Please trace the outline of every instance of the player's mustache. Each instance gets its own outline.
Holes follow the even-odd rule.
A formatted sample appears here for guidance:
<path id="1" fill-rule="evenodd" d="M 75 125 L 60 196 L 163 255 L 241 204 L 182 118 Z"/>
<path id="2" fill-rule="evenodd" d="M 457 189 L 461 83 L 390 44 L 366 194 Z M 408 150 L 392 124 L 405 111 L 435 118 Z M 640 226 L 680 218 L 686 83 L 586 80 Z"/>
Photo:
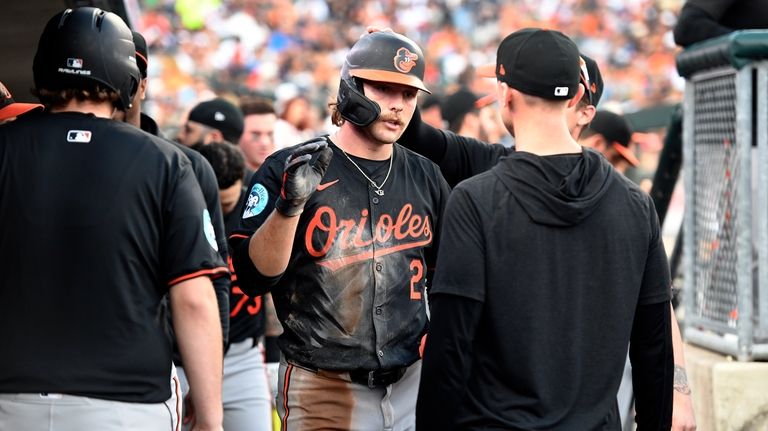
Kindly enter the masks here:
<path id="1" fill-rule="evenodd" d="M 387 122 L 394 122 L 398 124 L 396 125 L 402 126 L 403 124 L 402 120 L 396 115 L 381 115 L 379 119 L 380 121 Z"/>

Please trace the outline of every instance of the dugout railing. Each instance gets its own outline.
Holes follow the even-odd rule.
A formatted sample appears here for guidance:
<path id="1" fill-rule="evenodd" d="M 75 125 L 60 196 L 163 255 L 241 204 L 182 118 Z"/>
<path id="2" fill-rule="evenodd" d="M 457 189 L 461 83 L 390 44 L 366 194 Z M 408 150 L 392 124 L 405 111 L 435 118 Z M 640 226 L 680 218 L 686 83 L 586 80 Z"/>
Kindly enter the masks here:
<path id="1" fill-rule="evenodd" d="M 685 194 L 685 212 L 683 226 L 683 271 L 684 334 L 686 341 L 746 361 L 768 359 L 768 59 L 768 30 L 737 31 L 690 47 L 677 56 L 678 71 L 686 80 L 683 108 L 683 174 Z"/>

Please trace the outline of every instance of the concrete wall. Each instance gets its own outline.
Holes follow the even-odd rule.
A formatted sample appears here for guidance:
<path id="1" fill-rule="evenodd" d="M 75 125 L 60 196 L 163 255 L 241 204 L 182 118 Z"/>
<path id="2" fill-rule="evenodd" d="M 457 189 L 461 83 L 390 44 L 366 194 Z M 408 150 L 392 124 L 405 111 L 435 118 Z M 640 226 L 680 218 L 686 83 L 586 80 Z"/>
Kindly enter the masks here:
<path id="1" fill-rule="evenodd" d="M 768 431 L 768 362 L 738 362 L 729 357 L 689 344 L 685 345 L 686 367 L 691 386 L 698 431 Z"/>

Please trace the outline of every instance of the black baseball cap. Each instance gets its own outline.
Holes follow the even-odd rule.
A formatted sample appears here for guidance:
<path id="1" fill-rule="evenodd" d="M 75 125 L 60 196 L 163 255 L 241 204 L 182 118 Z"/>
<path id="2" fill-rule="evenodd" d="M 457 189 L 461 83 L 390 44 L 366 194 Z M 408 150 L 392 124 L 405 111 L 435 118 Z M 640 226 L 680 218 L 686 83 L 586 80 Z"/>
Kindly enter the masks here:
<path id="1" fill-rule="evenodd" d="M 493 77 L 526 94 L 552 100 L 566 100 L 572 98 L 577 92 L 580 81 L 580 64 L 581 60 L 578 49 L 572 40 L 559 31 L 536 28 L 526 28 L 515 32 L 507 36 L 498 46 L 496 63 L 491 74 L 488 66 L 477 68 L 478 76 Z"/>
<path id="2" fill-rule="evenodd" d="M 590 105 L 597 107 L 597 105 L 602 95 L 604 87 L 604 84 L 600 70 L 595 60 L 581 53 L 581 59 L 580 63 L 581 67 L 581 78 L 584 82 L 586 89 L 586 95 Z"/>
<path id="3" fill-rule="evenodd" d="M 244 129 L 244 120 L 242 112 L 238 107 L 226 100 L 221 98 L 218 98 L 200 103 L 191 110 L 188 117 L 189 120 L 200 123 L 220 131 L 225 139 L 230 142 L 235 144 L 239 141 Z"/>
<path id="4" fill-rule="evenodd" d="M 626 119 L 622 116 L 609 111 L 602 110 L 596 112 L 595 116 L 589 126 L 596 133 L 602 135 L 605 140 L 625 159 L 633 166 L 638 166 L 640 162 L 629 147 L 632 136 L 632 131 Z"/>
<path id="5" fill-rule="evenodd" d="M 450 124 L 465 115 L 476 110 L 477 108 L 476 103 L 479 98 L 475 93 L 465 88 L 461 88 L 447 96 L 441 105 L 441 113 L 443 118 Z"/>
<path id="6" fill-rule="evenodd" d="M 135 47 L 136 53 L 135 51 L 136 62 L 139 69 L 141 75 L 143 79 L 147 78 L 148 58 L 147 46 L 146 41 L 142 35 L 136 31 L 132 31 L 133 40 Z"/>
<path id="7" fill-rule="evenodd" d="M 15 117 L 17 117 L 27 112 L 37 109 L 43 109 L 43 105 L 40 104 L 24 103 L 15 102 L 9 90 L 0 81 L 0 121 L 6 120 Z"/>

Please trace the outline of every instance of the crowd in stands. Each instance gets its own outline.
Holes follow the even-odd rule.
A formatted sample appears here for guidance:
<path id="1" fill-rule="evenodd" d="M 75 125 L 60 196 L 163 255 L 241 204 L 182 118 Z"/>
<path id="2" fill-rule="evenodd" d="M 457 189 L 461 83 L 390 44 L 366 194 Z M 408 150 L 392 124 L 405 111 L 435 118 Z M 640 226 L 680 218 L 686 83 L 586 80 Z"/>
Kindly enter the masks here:
<path id="1" fill-rule="evenodd" d="M 235 100 L 242 95 L 264 95 L 274 99 L 290 140 L 328 129 L 327 101 L 336 94 L 338 71 L 347 49 L 372 25 L 391 28 L 412 38 L 423 47 L 427 58 L 426 84 L 438 94 L 448 94 L 460 86 L 466 86 L 481 96 L 493 92 L 492 80 L 474 77 L 472 67 L 493 61 L 496 47 L 503 36 L 519 28 L 537 26 L 559 29 L 573 38 L 583 52 L 598 61 L 607 85 L 600 106 L 624 112 L 681 100 L 683 82 L 676 72 L 674 58 L 677 51 L 671 34 L 682 0 L 517 0 L 512 2 L 496 0 L 213 0 L 141 0 L 141 16 L 135 26 L 147 39 L 152 60 L 149 66 L 150 84 L 145 110 L 156 119 L 163 130 L 172 137 L 191 106 L 217 95 Z M 297 143 L 283 141 L 277 136 L 280 147 Z"/>

